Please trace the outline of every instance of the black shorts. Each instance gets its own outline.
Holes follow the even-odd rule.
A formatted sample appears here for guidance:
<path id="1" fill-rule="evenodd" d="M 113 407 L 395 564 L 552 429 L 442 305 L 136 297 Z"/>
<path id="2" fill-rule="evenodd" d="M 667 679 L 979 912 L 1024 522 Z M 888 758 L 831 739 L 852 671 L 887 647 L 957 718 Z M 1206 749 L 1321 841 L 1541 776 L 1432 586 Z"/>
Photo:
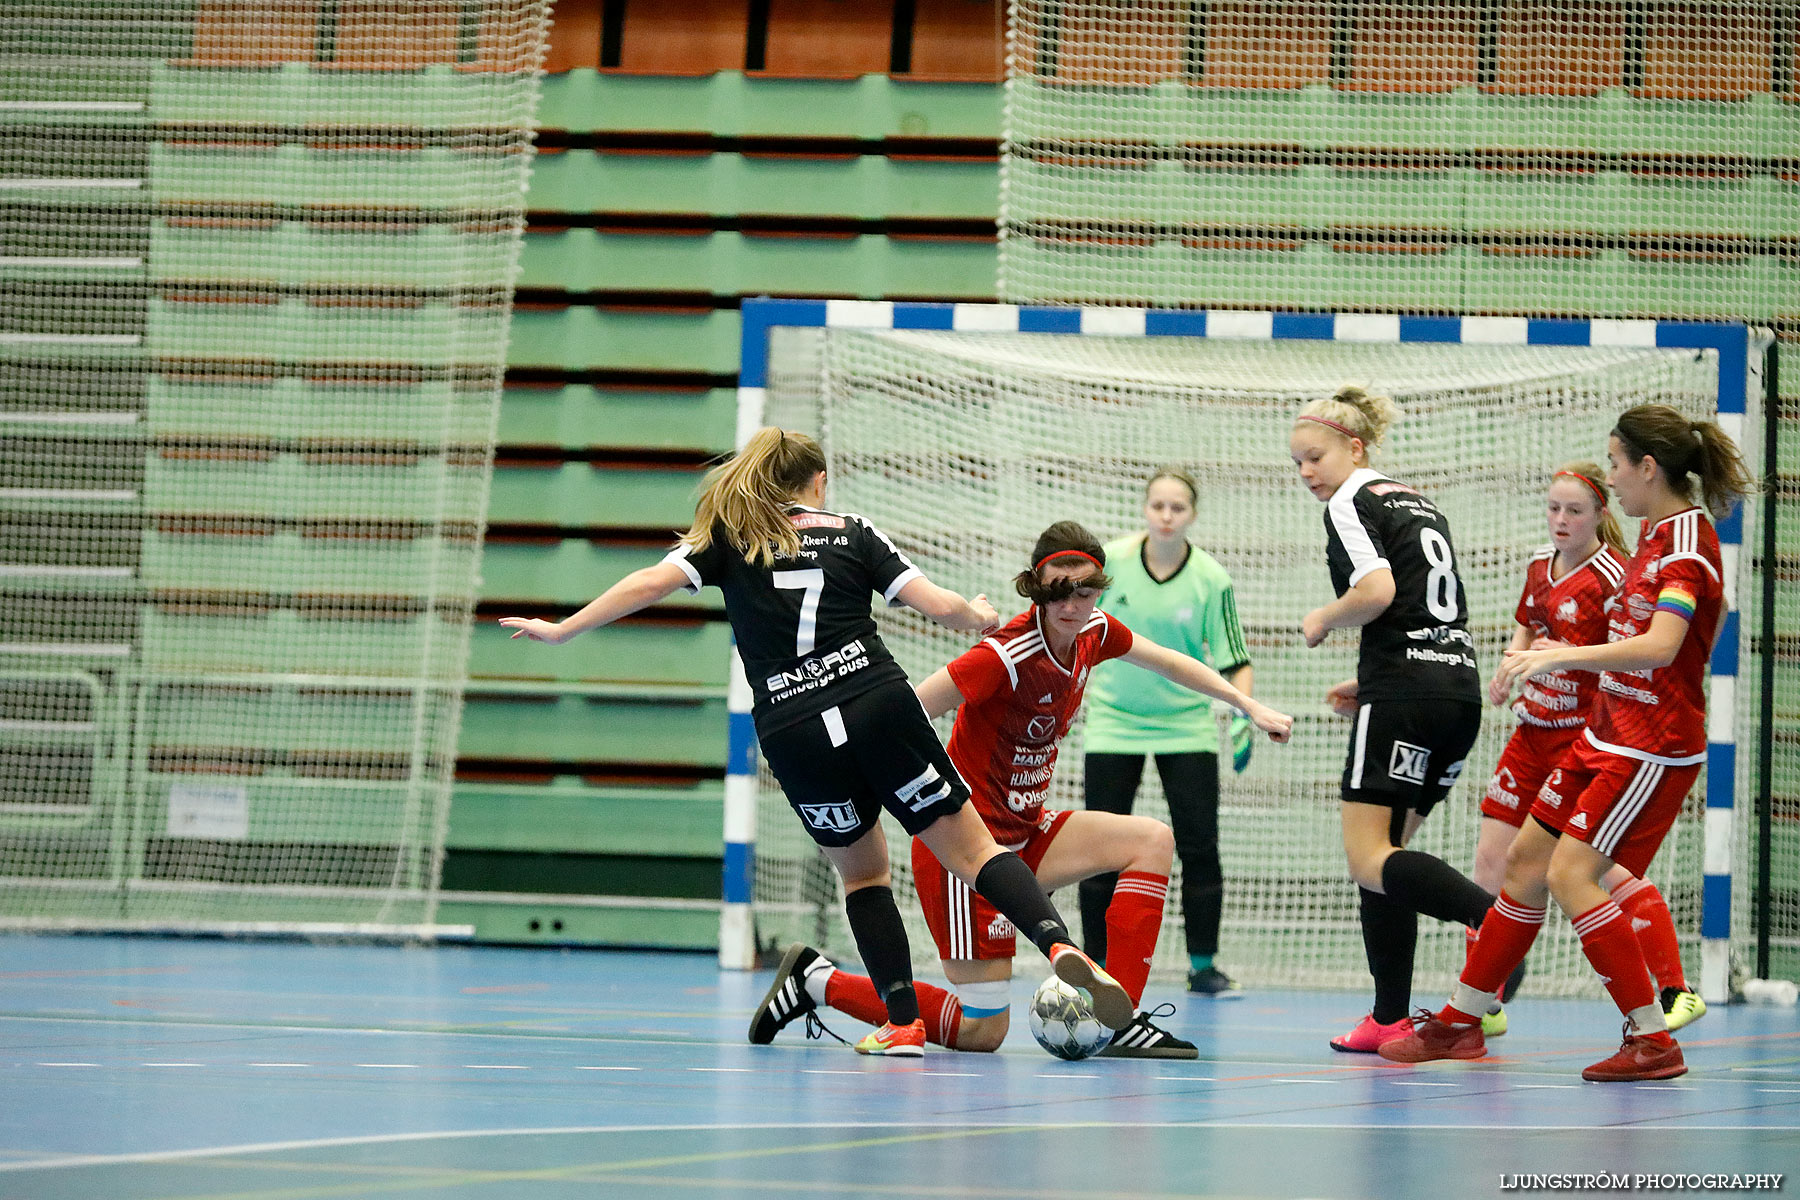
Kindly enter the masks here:
<path id="1" fill-rule="evenodd" d="M 887 808 L 910 836 L 916 836 L 940 817 L 958 811 L 971 795 L 911 688 L 904 680 L 885 684 L 759 739 L 764 759 L 814 842 L 824 847 L 850 846 L 876 824 L 881 810 Z"/>
<path id="2" fill-rule="evenodd" d="M 1356 716 L 1341 787 L 1343 799 L 1426 814 L 1443 798 L 1459 776 L 1481 726 L 1481 708 L 1478 702 L 1439 700 L 1379 700 L 1361 705 Z"/>

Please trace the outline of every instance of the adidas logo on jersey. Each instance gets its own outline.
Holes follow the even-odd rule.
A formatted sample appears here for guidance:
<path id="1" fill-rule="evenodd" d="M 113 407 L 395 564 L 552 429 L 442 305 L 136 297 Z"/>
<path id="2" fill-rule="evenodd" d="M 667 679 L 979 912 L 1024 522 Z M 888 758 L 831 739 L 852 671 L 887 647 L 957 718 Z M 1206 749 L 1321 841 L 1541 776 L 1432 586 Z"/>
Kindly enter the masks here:
<path id="1" fill-rule="evenodd" d="M 1559 619 L 1566 622 L 1576 620 L 1579 614 L 1579 606 L 1574 597 L 1569 597 L 1557 608 L 1557 615 Z"/>
<path id="2" fill-rule="evenodd" d="M 1038 698 L 1037 704 L 1048 704 L 1053 702 L 1053 694 L 1047 693 Z"/>
<path id="3" fill-rule="evenodd" d="M 1569 828 L 1584 830 L 1588 828 L 1587 814 L 1584 812 L 1577 812 L 1570 822 Z"/>

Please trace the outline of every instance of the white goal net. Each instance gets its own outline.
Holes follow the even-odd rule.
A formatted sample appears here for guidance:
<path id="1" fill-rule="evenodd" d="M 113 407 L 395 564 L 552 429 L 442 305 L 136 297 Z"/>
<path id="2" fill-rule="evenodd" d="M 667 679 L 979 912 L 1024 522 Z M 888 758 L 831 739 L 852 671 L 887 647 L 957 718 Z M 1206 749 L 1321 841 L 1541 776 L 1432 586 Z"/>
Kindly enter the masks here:
<path id="1" fill-rule="evenodd" d="M 829 506 L 871 518 L 934 580 L 969 594 L 986 591 L 1005 615 L 1023 608 L 1009 586 L 1039 530 L 1056 519 L 1078 519 L 1105 541 L 1141 528 L 1142 484 L 1159 465 L 1183 466 L 1200 482 L 1199 517 L 1189 536 L 1230 571 L 1261 698 L 1298 718 L 1291 746 L 1260 745 L 1246 774 L 1223 770 L 1220 832 L 1225 881 L 1221 964 L 1251 986 L 1360 987 L 1367 981 L 1355 902 L 1340 843 L 1338 789 L 1349 729 L 1322 701 L 1328 685 L 1354 675 L 1355 635 L 1339 633 L 1309 652 L 1298 633 L 1303 614 L 1332 595 L 1325 568 L 1322 507 L 1297 484 L 1286 444 L 1301 402 L 1352 381 L 1391 395 L 1405 410 L 1374 465 L 1425 490 L 1449 517 L 1485 675 L 1507 642 L 1529 552 L 1547 540 L 1541 497 L 1551 472 L 1571 458 L 1601 459 L 1615 415 L 1630 404 L 1658 400 L 1701 415 L 1714 408 L 1718 367 L 1708 352 L 1627 347 L 1530 347 L 783 328 L 772 338 L 766 421 L 819 433 L 830 460 Z M 754 917 L 762 942 L 802 939 L 852 953 L 835 880 L 765 773 L 760 802 Z M 1462 780 L 1413 842 L 1467 872 L 1473 861 L 1480 794 L 1512 724 L 1506 711 L 1493 709 Z M 1698 935 L 1703 798 L 1697 790 L 1651 872 L 1668 899 L 1690 955 Z M 905 611 L 878 613 L 883 635 L 915 682 L 969 644 Z M 1552 921 L 1532 956 L 1532 992 L 1584 993 L 1597 986 L 1564 922 Z M 1424 995 L 1449 982 L 1464 953 L 1462 930 L 1423 920 L 1417 986 Z M 896 892 L 912 926 L 914 957 L 927 964 L 935 953 L 913 899 L 904 837 L 893 837 Z M 1062 747 L 1050 806 L 1081 807 L 1082 732 L 1078 724 Z M 1173 887 L 1156 966 L 1166 978 L 1185 967 L 1178 885 Z M 1154 771 L 1147 771 L 1136 812 L 1167 814 Z M 1072 925 L 1079 917 L 1072 889 L 1056 898 Z"/>

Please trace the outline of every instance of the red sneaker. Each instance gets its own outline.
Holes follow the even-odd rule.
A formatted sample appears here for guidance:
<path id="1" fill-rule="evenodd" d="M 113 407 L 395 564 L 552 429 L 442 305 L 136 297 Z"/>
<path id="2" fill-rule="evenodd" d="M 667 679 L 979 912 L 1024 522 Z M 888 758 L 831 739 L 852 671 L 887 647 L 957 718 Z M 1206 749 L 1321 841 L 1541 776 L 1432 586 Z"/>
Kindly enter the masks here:
<path id="1" fill-rule="evenodd" d="M 1384 1058 L 1394 1062 L 1415 1063 L 1448 1059 L 1477 1059 L 1485 1056 L 1485 1040 L 1480 1022 L 1462 1026 L 1450 1025 L 1427 1010 L 1421 1010 L 1410 1020 L 1411 1028 L 1406 1035 L 1383 1042 L 1376 1051 Z"/>
<path id="2" fill-rule="evenodd" d="M 1334 1050 L 1349 1053 L 1375 1053 L 1383 1042 L 1406 1036 L 1412 1032 L 1411 1018 L 1404 1018 L 1394 1023 L 1383 1025 L 1374 1021 L 1372 1014 L 1367 1014 L 1350 1032 L 1331 1039 L 1330 1044 Z"/>
<path id="3" fill-rule="evenodd" d="M 1050 959 L 1055 975 L 1071 987 L 1084 989 L 1090 994 L 1093 1011 L 1100 1024 L 1114 1031 L 1125 1030 L 1136 1016 L 1136 1006 L 1126 991 L 1117 981 L 1077 948 L 1067 943 L 1059 943 L 1052 947 Z"/>
<path id="4" fill-rule="evenodd" d="M 1650 1036 L 1633 1035 L 1631 1024 L 1626 1022 L 1621 1049 L 1611 1056 L 1584 1069 L 1582 1075 L 1583 1080 L 1601 1082 L 1617 1082 L 1668 1079 L 1684 1075 L 1687 1070 L 1679 1045 L 1670 1037 L 1665 1045 Z"/>
<path id="5" fill-rule="evenodd" d="M 897 1026 L 889 1022 L 867 1035 L 855 1044 L 854 1049 L 859 1054 L 875 1056 L 923 1057 L 926 1038 L 924 1025 L 921 1018 L 906 1025 Z"/>

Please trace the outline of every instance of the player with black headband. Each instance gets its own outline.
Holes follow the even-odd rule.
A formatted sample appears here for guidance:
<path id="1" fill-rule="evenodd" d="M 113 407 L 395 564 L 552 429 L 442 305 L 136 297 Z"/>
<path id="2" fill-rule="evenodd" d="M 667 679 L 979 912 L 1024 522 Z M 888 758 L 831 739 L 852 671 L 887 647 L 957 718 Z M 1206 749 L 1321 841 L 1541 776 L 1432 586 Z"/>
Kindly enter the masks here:
<path id="1" fill-rule="evenodd" d="M 1468 878 L 1432 855 L 1403 848 L 1413 832 L 1454 783 L 1479 732 L 1482 683 L 1467 626 L 1467 608 L 1448 523 L 1434 504 L 1417 490 L 1371 469 L 1369 456 L 1400 412 L 1390 399 L 1349 386 L 1303 406 L 1290 433 L 1290 452 L 1304 486 L 1326 506 L 1327 564 L 1337 599 L 1307 614 L 1301 626 L 1306 646 L 1318 646 L 1333 629 L 1360 629 L 1357 676 L 1329 689 L 1326 699 L 1335 712 L 1355 719 L 1342 785 L 1342 831 L 1351 874 L 1358 887 L 1365 949 L 1376 989 L 1372 1011 L 1353 1030 L 1332 1040 L 1333 1049 L 1373 1054 L 1384 1041 L 1411 1034 L 1408 1012 L 1419 913 L 1479 928 L 1494 898 Z"/>
<path id="2" fill-rule="evenodd" d="M 974 807 L 998 841 L 1020 856 L 1047 890 L 1115 871 L 1119 881 L 1104 915 L 1109 941 L 1108 968 L 1137 1005 L 1141 1000 L 1162 922 L 1173 849 L 1169 827 L 1152 819 L 1108 812 L 1051 810 L 1044 808 L 1061 740 L 1080 708 L 1090 670 L 1115 658 L 1234 706 L 1276 742 L 1287 741 L 1293 720 L 1251 699 L 1198 660 L 1139 636 L 1095 606 L 1108 583 L 1105 551 L 1091 533 L 1075 522 L 1058 522 L 1039 535 L 1029 565 L 1013 582 L 1032 607 L 918 685 L 919 699 L 930 716 L 956 711 L 948 752 L 958 772 L 971 784 Z M 1007 1033 L 1015 931 L 1004 915 L 961 881 L 921 838 L 913 843 L 914 884 L 953 992 L 916 984 L 929 1040 L 960 1050 L 996 1050 Z M 800 980 L 809 1000 L 873 1022 L 880 1012 L 870 981 L 840 970 L 810 947 L 793 947 L 782 969 Z M 1120 1057 L 1195 1058 L 1197 1050 L 1139 1012 L 1102 1053 Z M 751 1041 L 769 1040 L 785 1021 L 752 1024 Z"/>
<path id="3" fill-rule="evenodd" d="M 753 714 L 763 755 L 803 825 L 844 878 L 848 921 L 887 1017 L 881 1026 L 855 1046 L 863 1054 L 919 1056 L 926 1040 L 912 983 L 910 947 L 890 886 L 888 849 L 878 817 L 883 808 L 1034 941 L 1064 981 L 1092 992 L 1097 1017 L 1115 1030 L 1129 1024 L 1135 1007 L 1123 988 L 1075 947 L 1065 926 L 1025 862 L 999 847 L 967 803 L 968 792 L 897 664 L 880 639 L 870 612 L 870 594 L 915 609 L 949 629 L 982 633 L 995 627 L 998 615 L 982 596 L 971 601 L 933 584 L 862 516 L 823 509 L 827 464 L 816 440 L 768 426 L 706 477 L 692 527 L 663 562 L 631 573 L 574 615 L 558 622 L 504 617 L 501 624 L 535 640 L 557 643 L 630 614 L 682 588 L 719 587 L 754 697 Z M 798 1002 L 780 977 L 758 1013 Z"/>

